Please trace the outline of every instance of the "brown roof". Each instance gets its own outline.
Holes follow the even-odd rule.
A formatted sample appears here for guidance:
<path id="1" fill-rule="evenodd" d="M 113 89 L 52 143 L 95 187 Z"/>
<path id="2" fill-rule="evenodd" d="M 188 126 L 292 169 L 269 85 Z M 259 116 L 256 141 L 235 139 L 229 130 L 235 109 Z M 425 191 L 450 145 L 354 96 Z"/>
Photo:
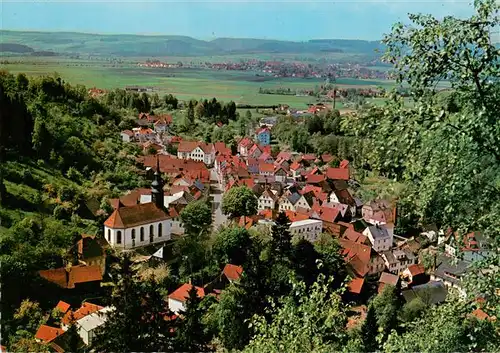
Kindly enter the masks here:
<path id="1" fill-rule="evenodd" d="M 56 308 L 60 310 L 63 314 L 67 312 L 69 310 L 70 306 L 71 305 L 63 301 L 59 301 L 57 305 L 56 304 Z"/>
<path id="2" fill-rule="evenodd" d="M 46 343 L 50 342 L 60 335 L 64 334 L 64 330 L 46 325 L 41 325 L 35 335 L 35 339 L 36 338 Z"/>
<path id="3" fill-rule="evenodd" d="M 274 164 L 268 163 L 259 163 L 259 170 L 262 172 L 274 172 Z"/>
<path id="4" fill-rule="evenodd" d="M 177 151 L 180 152 L 190 152 L 194 150 L 198 145 L 199 142 L 197 141 L 181 141 L 179 144 Z"/>
<path id="5" fill-rule="evenodd" d="M 472 312 L 472 315 L 480 320 L 483 320 L 490 319 L 490 316 L 481 309 L 479 307 Z"/>
<path id="6" fill-rule="evenodd" d="M 397 275 L 392 274 L 385 272 L 383 272 L 380 277 L 379 282 L 380 283 L 388 284 L 396 286 L 398 282 L 399 278 Z"/>
<path id="7" fill-rule="evenodd" d="M 170 294 L 168 297 L 170 299 L 176 300 L 181 302 L 185 302 L 189 296 L 189 292 L 192 287 L 194 287 L 197 291 L 198 297 L 202 298 L 205 296 L 205 292 L 203 288 L 194 286 L 186 283 Z"/>
<path id="8" fill-rule="evenodd" d="M 418 276 L 416 275 L 424 274 L 425 272 L 424 266 L 420 264 L 413 264 L 409 266 L 408 265 L 408 269 L 412 276 Z"/>
<path id="9" fill-rule="evenodd" d="M 48 281 L 54 283 L 63 288 L 71 289 L 75 287 L 75 284 L 91 282 L 98 281 L 102 280 L 101 268 L 97 265 L 87 266 L 77 265 L 67 269 L 63 267 L 56 269 L 43 270 L 39 271 L 40 276 Z"/>
<path id="10" fill-rule="evenodd" d="M 223 270 L 223 273 L 229 280 L 234 281 L 239 279 L 240 278 L 243 271 L 243 268 L 240 266 L 230 264 L 226 264 Z"/>
<path id="11" fill-rule="evenodd" d="M 361 243 L 365 243 L 367 239 L 367 237 L 351 228 L 349 228 L 344 232 L 343 237 L 350 240 L 354 242 Z"/>
<path id="12" fill-rule="evenodd" d="M 348 180 L 349 178 L 349 171 L 348 169 L 340 168 L 327 168 L 326 173 L 328 179 L 339 180 Z"/>
<path id="13" fill-rule="evenodd" d="M 349 282 L 348 287 L 349 292 L 357 294 L 360 294 L 364 283 L 364 278 L 354 278 Z"/>
<path id="14" fill-rule="evenodd" d="M 371 247 L 367 245 L 356 243 L 352 241 L 345 239 L 339 239 L 339 243 L 343 249 L 343 255 L 345 256 L 345 260 L 351 267 L 358 276 L 364 277 L 368 271 L 371 255 Z"/>
<path id="15" fill-rule="evenodd" d="M 169 219 L 169 216 L 163 210 L 158 208 L 155 204 L 150 202 L 150 203 L 139 204 L 128 207 L 120 207 L 115 210 L 104 223 L 104 225 L 110 228 L 116 228 L 121 229 L 164 220 Z"/>

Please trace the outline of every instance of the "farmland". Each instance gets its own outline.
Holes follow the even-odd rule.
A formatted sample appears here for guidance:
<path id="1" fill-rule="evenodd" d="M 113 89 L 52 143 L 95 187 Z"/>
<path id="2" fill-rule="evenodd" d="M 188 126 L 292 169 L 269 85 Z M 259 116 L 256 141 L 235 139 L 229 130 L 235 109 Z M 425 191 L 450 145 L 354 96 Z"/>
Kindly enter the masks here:
<path id="1" fill-rule="evenodd" d="M 239 104 L 264 105 L 288 104 L 297 108 L 305 108 L 307 104 L 316 102 L 314 97 L 301 97 L 286 95 L 267 95 L 258 93 L 260 87 L 273 89 L 283 87 L 299 90 L 304 89 L 311 89 L 323 83 L 324 79 L 312 78 L 277 78 L 270 76 L 262 76 L 262 73 L 243 71 L 221 71 L 201 69 L 188 69 L 184 68 L 162 69 L 139 67 L 132 61 L 86 60 L 55 57 L 48 58 L 14 57 L 4 58 L 2 68 L 15 74 L 23 72 L 30 76 L 50 75 L 56 72 L 69 82 L 73 84 L 82 84 L 88 87 L 96 87 L 104 89 L 122 88 L 134 85 L 153 87 L 159 94 L 171 93 L 182 100 L 215 97 L 221 100 L 232 100 Z M 393 82 L 387 81 L 348 79 L 337 79 L 336 83 L 337 87 L 373 87 L 382 86 L 387 88 L 393 85 Z M 168 61 L 176 61 L 173 57 Z"/>

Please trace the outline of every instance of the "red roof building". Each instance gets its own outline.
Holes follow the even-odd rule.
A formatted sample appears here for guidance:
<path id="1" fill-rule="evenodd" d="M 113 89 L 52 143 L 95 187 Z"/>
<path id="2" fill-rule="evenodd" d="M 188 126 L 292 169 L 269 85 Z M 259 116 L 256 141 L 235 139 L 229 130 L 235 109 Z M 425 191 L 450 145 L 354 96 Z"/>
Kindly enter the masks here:
<path id="1" fill-rule="evenodd" d="M 36 339 L 45 343 L 48 343 L 52 341 L 59 336 L 62 335 L 65 331 L 59 328 L 52 327 L 47 325 L 41 325 L 35 335 Z"/>
<path id="2" fill-rule="evenodd" d="M 112 229 L 122 229 L 129 228 L 145 224 L 166 220 L 170 218 L 163 210 L 159 208 L 153 203 L 149 202 L 150 203 L 139 204 L 128 207 L 117 207 L 104 223 L 105 226 Z"/>
<path id="3" fill-rule="evenodd" d="M 56 308 L 64 314 L 70 309 L 70 304 L 67 303 L 63 301 L 59 301 L 57 305 L 56 304 Z"/>
<path id="4" fill-rule="evenodd" d="M 168 296 L 169 299 L 175 300 L 181 302 L 185 302 L 189 296 L 189 292 L 193 286 L 196 290 L 198 295 L 198 297 L 202 298 L 205 296 L 205 292 L 203 288 L 191 285 L 191 284 L 186 283 L 181 286 L 169 295 Z"/>
<path id="5" fill-rule="evenodd" d="M 364 278 L 354 278 L 349 282 L 348 287 L 348 291 L 351 293 L 356 294 L 360 294 L 362 290 L 364 283 Z"/>
<path id="6" fill-rule="evenodd" d="M 327 168 L 326 173 L 326 175 L 328 179 L 337 180 L 349 180 L 349 171 L 348 169 L 340 168 Z"/>
<path id="7" fill-rule="evenodd" d="M 101 306 L 87 302 L 84 302 L 80 308 L 75 311 L 69 311 L 63 316 L 62 320 L 62 324 L 68 326 L 71 322 L 71 320 L 77 321 L 84 317 L 105 308 Z"/>
<path id="8" fill-rule="evenodd" d="M 231 264 L 226 264 L 223 270 L 223 274 L 225 275 L 228 280 L 233 281 L 239 280 L 243 272 L 243 268 L 240 266 L 235 265 Z"/>
<path id="9" fill-rule="evenodd" d="M 102 274 L 100 266 L 97 265 L 89 266 L 76 265 L 69 268 L 63 268 L 44 270 L 39 271 L 39 275 L 46 280 L 66 289 L 74 289 L 76 284 L 102 281 Z"/>

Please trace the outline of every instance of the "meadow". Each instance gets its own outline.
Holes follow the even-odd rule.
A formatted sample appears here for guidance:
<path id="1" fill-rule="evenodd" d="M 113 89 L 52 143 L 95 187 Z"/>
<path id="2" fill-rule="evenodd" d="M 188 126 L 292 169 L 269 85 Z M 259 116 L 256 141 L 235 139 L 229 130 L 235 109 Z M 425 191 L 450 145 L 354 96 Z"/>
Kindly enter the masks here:
<path id="1" fill-rule="evenodd" d="M 203 69 L 177 68 L 170 69 L 138 67 L 134 62 L 128 59 L 122 62 L 116 61 L 93 59 L 71 59 L 58 57 L 44 58 L 9 57 L 4 59 L 1 68 L 15 74 L 23 72 L 29 76 L 50 75 L 56 72 L 65 80 L 73 84 L 82 84 L 88 87 L 95 87 L 103 89 L 123 88 L 127 86 L 146 86 L 153 87 L 160 95 L 170 93 L 182 100 L 209 98 L 215 97 L 220 100 L 227 101 L 232 100 L 238 104 L 261 105 L 270 105 L 287 104 L 298 109 L 306 108 L 308 104 L 315 103 L 317 98 L 300 96 L 259 94 L 259 87 L 273 89 L 284 87 L 294 90 L 311 89 L 324 83 L 324 79 L 310 78 L 278 78 L 270 76 L 265 76 L 261 73 L 246 71 L 222 71 Z M 373 87 L 382 86 L 388 88 L 395 84 L 390 81 L 364 80 L 350 78 L 336 80 L 336 86 L 341 87 Z M 339 101 L 338 109 L 343 107 Z"/>

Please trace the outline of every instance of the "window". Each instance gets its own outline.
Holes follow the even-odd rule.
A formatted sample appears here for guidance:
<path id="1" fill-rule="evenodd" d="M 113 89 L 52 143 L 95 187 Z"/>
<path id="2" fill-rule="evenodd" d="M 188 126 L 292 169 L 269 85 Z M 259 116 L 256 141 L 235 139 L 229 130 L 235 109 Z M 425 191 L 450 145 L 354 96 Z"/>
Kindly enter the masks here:
<path id="1" fill-rule="evenodd" d="M 117 244 L 121 244 L 122 240 L 122 238 L 121 240 L 122 236 L 121 231 L 117 231 L 117 236 L 116 240 L 117 238 L 116 242 Z"/>
<path id="2" fill-rule="evenodd" d="M 158 236 L 161 237 L 162 237 L 162 223 L 159 223 L 158 228 Z"/>
<path id="3" fill-rule="evenodd" d="M 152 225 L 150 225 L 149 236 L 149 240 L 151 244 L 153 242 L 154 234 L 154 226 Z"/>
<path id="4" fill-rule="evenodd" d="M 132 239 L 134 240 L 135 238 L 135 229 L 132 229 L 131 234 Z"/>
<path id="5" fill-rule="evenodd" d="M 108 242 L 112 241 L 111 240 L 111 231 L 112 230 L 108 229 Z"/>
<path id="6" fill-rule="evenodd" d="M 144 240 L 144 229 L 142 226 L 140 229 L 140 241 L 143 242 Z"/>

